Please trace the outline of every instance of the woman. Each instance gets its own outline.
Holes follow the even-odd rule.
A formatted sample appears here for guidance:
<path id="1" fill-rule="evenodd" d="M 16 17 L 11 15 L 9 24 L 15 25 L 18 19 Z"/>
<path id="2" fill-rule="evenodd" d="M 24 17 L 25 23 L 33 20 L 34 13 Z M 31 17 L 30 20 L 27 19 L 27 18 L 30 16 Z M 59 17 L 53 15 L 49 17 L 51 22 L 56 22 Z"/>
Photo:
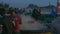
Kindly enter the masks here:
<path id="1" fill-rule="evenodd" d="M 11 16 L 12 22 L 14 27 L 13 30 L 14 34 L 20 34 L 20 30 L 21 18 L 14 9 L 13 11 L 12 9 Z"/>

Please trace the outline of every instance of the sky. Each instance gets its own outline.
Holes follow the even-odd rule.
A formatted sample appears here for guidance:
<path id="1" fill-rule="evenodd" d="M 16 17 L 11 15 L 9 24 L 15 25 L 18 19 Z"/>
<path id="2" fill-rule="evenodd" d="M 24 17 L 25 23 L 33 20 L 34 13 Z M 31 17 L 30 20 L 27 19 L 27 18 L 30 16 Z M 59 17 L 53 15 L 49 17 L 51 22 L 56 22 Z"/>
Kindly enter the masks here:
<path id="1" fill-rule="evenodd" d="M 37 5 L 41 7 L 41 6 L 45 6 L 49 5 L 50 2 L 51 5 L 55 5 L 56 7 L 57 0 L 0 0 L 0 2 L 6 3 L 10 5 L 10 7 L 13 6 L 11 7 L 20 8 L 24 8 L 28 6 L 29 4 L 33 4 Z"/>

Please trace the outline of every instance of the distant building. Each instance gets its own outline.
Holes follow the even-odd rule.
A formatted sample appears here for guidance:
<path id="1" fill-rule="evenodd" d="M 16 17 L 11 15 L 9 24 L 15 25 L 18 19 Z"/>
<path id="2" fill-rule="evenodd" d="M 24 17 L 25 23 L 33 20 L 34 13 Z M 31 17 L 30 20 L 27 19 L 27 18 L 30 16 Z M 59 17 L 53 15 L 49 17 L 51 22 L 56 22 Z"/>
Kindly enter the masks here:
<path id="1" fill-rule="evenodd" d="M 40 7 L 36 5 L 32 4 L 29 4 L 27 8 L 26 7 L 27 10 L 25 11 L 30 12 L 32 13 L 34 9 L 34 8 L 38 10 L 39 11 L 40 11 Z"/>
<path id="2" fill-rule="evenodd" d="M 56 9 L 56 7 L 52 5 L 47 5 L 49 6 L 40 7 L 41 11 L 41 14 L 50 14 L 52 10 L 52 7 L 55 7 Z"/>

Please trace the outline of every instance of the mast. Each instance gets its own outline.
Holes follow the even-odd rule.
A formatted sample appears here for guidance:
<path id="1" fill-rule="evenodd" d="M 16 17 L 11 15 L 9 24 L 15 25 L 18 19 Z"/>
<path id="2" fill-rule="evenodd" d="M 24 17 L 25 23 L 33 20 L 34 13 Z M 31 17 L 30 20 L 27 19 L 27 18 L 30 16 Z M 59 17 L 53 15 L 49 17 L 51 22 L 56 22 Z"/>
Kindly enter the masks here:
<path id="1" fill-rule="evenodd" d="M 55 6 L 58 6 L 58 1 L 60 0 L 57 0 L 57 5 Z"/>
<path id="2" fill-rule="evenodd" d="M 50 8 L 51 4 L 49 0 L 49 11 L 50 13 Z"/>

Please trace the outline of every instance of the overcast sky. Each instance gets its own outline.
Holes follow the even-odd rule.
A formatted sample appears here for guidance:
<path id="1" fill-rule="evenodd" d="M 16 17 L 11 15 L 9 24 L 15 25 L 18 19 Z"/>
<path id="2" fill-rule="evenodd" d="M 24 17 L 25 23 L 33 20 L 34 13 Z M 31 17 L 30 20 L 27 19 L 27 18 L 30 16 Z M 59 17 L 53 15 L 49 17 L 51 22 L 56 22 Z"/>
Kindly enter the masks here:
<path id="1" fill-rule="evenodd" d="M 57 0 L 0 0 L 0 2 L 7 3 L 11 6 L 13 7 L 22 8 L 29 6 L 28 5 L 32 3 L 33 4 L 40 6 L 45 6 L 49 5 L 49 1 L 52 5 L 55 5 L 56 7 Z"/>

